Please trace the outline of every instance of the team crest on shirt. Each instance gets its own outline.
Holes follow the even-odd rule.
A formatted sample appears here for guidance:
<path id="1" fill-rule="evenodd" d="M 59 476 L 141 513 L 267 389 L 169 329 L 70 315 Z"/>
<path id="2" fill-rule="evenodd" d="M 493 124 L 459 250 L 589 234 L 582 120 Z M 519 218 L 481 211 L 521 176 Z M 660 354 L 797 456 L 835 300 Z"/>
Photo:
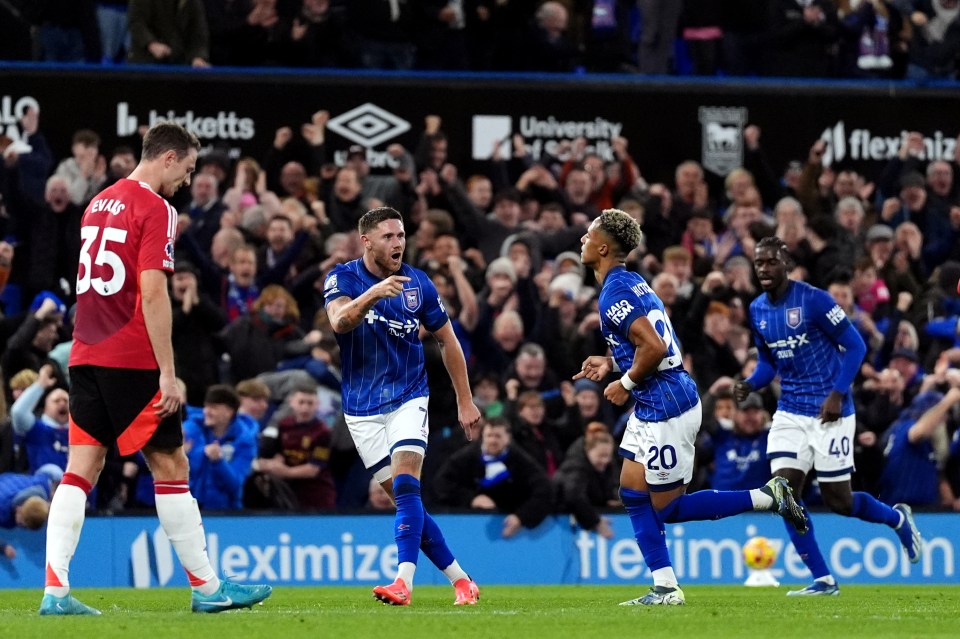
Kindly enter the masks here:
<path id="1" fill-rule="evenodd" d="M 799 327 L 802 322 L 802 308 L 798 307 L 786 309 L 786 322 L 787 326 L 794 329 Z"/>
<path id="2" fill-rule="evenodd" d="M 173 241 L 168 239 L 167 243 L 165 245 L 164 250 L 165 258 L 163 261 L 163 266 L 166 268 L 174 268 L 174 246 Z"/>
<path id="3" fill-rule="evenodd" d="M 403 296 L 404 306 L 411 311 L 416 311 L 420 308 L 422 301 L 420 287 L 414 287 L 412 288 L 407 288 L 403 290 Z"/>
<path id="4" fill-rule="evenodd" d="M 328 277 L 325 283 L 324 289 L 324 293 L 328 295 L 328 294 L 335 293 L 339 292 L 338 285 L 338 279 L 336 273 Z"/>

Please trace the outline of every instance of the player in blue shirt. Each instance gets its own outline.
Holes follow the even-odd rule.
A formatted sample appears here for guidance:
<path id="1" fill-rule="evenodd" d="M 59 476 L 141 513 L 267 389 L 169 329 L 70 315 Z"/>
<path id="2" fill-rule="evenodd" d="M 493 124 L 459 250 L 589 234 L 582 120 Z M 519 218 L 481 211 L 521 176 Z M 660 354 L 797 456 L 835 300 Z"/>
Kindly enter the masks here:
<path id="1" fill-rule="evenodd" d="M 443 360 L 452 380 L 457 398 L 459 422 L 471 441 L 481 416 L 473 402 L 463 353 L 433 282 L 425 273 L 402 262 L 406 239 L 401 214 L 389 207 L 379 207 L 366 212 L 357 223 L 365 254 L 359 259 L 335 267 L 325 279 L 324 294 L 327 313 L 341 351 L 343 411 L 348 428 L 364 464 L 397 504 L 395 538 L 398 549 L 398 576 L 392 584 L 374 588 L 374 596 L 389 605 L 409 605 L 419 548 L 450 580 L 456 591 L 455 605 L 476 605 L 480 592 L 449 551 L 438 525 L 423 508 L 419 479 L 428 436 L 428 389 L 420 327 L 437 337 Z"/>
<path id="2" fill-rule="evenodd" d="M 629 515 L 635 536 L 655 583 L 647 594 L 620 605 L 681 605 L 686 601 L 677 581 L 665 542 L 663 523 L 716 519 L 754 510 L 773 510 L 800 526 L 805 520 L 784 479 L 774 479 L 762 488 L 746 491 L 702 491 L 685 496 L 686 486 L 692 480 L 696 438 L 701 424 L 701 406 L 695 382 L 683 368 L 679 344 L 661 301 L 639 274 L 625 270 L 626 256 L 639 245 L 642 236 L 639 225 L 626 212 L 608 208 L 594 221 L 582 239 L 581 262 L 594 270 L 601 287 L 599 302 L 602 333 L 614 357 L 590 356 L 573 379 L 586 378 L 599 382 L 611 371 L 625 371 L 622 377 L 605 387 L 604 396 L 618 406 L 632 399 L 635 403 L 618 452 L 623 458 L 620 497 Z"/>
<path id="3" fill-rule="evenodd" d="M 808 472 L 815 468 L 824 503 L 836 513 L 893 527 L 913 564 L 920 560 L 922 541 L 909 506 L 901 503 L 892 508 L 865 492 L 851 492 L 855 418 L 850 388 L 866 353 L 866 345 L 839 305 L 824 291 L 787 277 L 792 261 L 785 243 L 775 236 L 762 239 L 755 248 L 754 269 L 764 292 L 751 303 L 750 316 L 759 359 L 751 377 L 735 384 L 735 397 L 741 402 L 750 392 L 767 386 L 779 373 L 782 391 L 768 439 L 767 454 L 774 477 L 786 477 L 795 494 L 801 495 Z M 788 526 L 791 541 L 816 580 L 810 586 L 787 595 L 838 595 L 839 589 L 820 552 L 808 517 L 809 533 L 800 537 Z"/>

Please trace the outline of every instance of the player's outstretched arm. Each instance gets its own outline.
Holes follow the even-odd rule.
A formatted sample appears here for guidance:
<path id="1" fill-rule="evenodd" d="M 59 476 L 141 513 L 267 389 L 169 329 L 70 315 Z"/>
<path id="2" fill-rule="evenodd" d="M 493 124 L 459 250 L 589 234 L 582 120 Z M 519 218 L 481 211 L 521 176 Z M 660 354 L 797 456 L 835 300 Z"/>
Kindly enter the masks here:
<path id="1" fill-rule="evenodd" d="M 467 374 L 466 365 L 462 349 L 450 323 L 449 319 L 442 327 L 433 333 L 439 344 L 443 361 L 451 378 L 457 396 L 458 418 L 468 440 L 473 441 L 480 419 L 480 412 L 472 400 L 472 395 Z"/>
<path id="2" fill-rule="evenodd" d="M 326 308 L 329 320 L 334 331 L 341 334 L 349 332 L 359 326 L 365 316 L 376 303 L 382 299 L 395 297 L 401 294 L 404 282 L 409 282 L 411 278 L 405 276 L 393 275 L 382 280 L 355 299 L 345 296 L 338 297 L 328 302 Z"/>

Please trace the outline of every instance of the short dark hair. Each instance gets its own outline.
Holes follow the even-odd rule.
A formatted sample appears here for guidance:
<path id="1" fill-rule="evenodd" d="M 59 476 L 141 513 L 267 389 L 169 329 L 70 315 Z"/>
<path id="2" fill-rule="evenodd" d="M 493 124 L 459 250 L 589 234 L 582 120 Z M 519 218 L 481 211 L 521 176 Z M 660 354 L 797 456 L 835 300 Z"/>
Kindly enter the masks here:
<path id="1" fill-rule="evenodd" d="M 303 393 L 309 395 L 316 395 L 318 389 L 317 384 L 306 380 L 299 381 L 292 385 L 287 396 L 291 396 L 295 393 Z"/>
<path id="2" fill-rule="evenodd" d="M 624 257 L 639 246 L 642 240 L 642 233 L 639 225 L 634 218 L 625 212 L 617 209 L 605 209 L 597 219 L 600 230 L 617 244 L 623 257 Z"/>
<path id="3" fill-rule="evenodd" d="M 780 259 L 787 263 L 792 263 L 793 258 L 786 243 L 781 238 L 774 236 L 768 236 L 759 240 L 754 250 L 759 250 L 766 249 L 773 250 L 778 254 Z"/>
<path id="4" fill-rule="evenodd" d="M 403 220 L 402 216 L 395 208 L 383 206 L 375 208 L 368 211 L 361 217 L 358 223 L 358 230 L 361 235 L 365 235 L 382 222 L 391 219 Z"/>
<path id="5" fill-rule="evenodd" d="M 206 392 L 204 400 L 204 404 L 217 404 L 229 406 L 235 412 L 239 410 L 240 404 L 240 397 L 232 386 L 225 384 L 217 384 L 209 387 Z"/>
<path id="6" fill-rule="evenodd" d="M 118 145 L 112 150 L 111 157 L 114 157 L 120 155 L 131 155 L 135 157 L 136 155 L 135 151 L 129 146 L 125 145 Z"/>
<path id="7" fill-rule="evenodd" d="M 99 147 L 101 140 L 100 136 L 94 131 L 90 129 L 80 129 L 75 132 L 72 138 L 72 145 L 81 144 L 85 146 L 94 146 Z"/>
<path id="8" fill-rule="evenodd" d="M 502 416 L 498 416 L 487 419 L 485 424 L 482 426 L 491 428 L 495 427 L 504 428 L 509 435 L 512 431 L 511 423 L 508 419 Z"/>
<path id="9" fill-rule="evenodd" d="M 268 225 L 273 222 L 279 220 L 285 223 L 293 230 L 294 225 L 292 221 L 289 216 L 279 213 L 275 213 L 270 217 L 268 221 Z"/>
<path id="10" fill-rule="evenodd" d="M 161 121 L 150 128 L 144 136 L 142 150 L 142 158 L 148 160 L 156 158 L 170 150 L 174 150 L 179 161 L 186 156 L 191 147 L 199 152 L 201 146 L 197 137 L 181 125 L 173 122 Z"/>

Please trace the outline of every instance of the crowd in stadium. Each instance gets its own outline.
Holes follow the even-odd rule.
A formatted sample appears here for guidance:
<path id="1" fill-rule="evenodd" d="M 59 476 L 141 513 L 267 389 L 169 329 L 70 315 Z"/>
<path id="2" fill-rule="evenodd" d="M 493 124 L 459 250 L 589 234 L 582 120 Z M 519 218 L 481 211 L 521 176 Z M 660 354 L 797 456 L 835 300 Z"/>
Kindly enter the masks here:
<path id="1" fill-rule="evenodd" d="M 9 0 L 0 4 L 0 59 L 207 66 L 273 66 L 390 69 L 570 72 L 866 78 L 956 79 L 960 37 L 960 2 L 954 0 L 672 0 L 185 0 L 175 3 L 152 0 Z"/>
<path id="2" fill-rule="evenodd" d="M 706 406 L 694 487 L 741 489 L 760 486 L 771 473 L 763 451 L 778 390 L 769 387 L 737 406 L 732 397 L 733 381 L 747 376 L 757 360 L 746 312 L 759 291 L 751 264 L 756 241 L 774 233 L 786 242 L 796 262 L 792 275 L 829 291 L 870 346 L 854 389 L 858 426 L 854 484 L 887 502 L 960 509 L 960 336 L 960 201 L 956 161 L 924 161 L 924 137 L 912 132 L 878 176 L 824 164 L 825 142 L 815 141 L 804 161 L 775 168 L 767 161 L 758 127 L 744 129 L 745 162 L 716 189 L 695 160 L 677 165 L 673 184 L 649 183 L 640 175 L 625 138 L 611 140 L 616 159 L 606 163 L 581 138 L 562 142 L 554 155 L 534 162 L 519 135 L 506 155 L 496 150 L 483 173 L 463 176 L 448 158 L 449 144 L 438 116 L 426 115 L 418 148 L 387 147 L 395 167 L 388 173 L 371 173 L 364 147 L 349 147 L 339 167 L 326 141 L 327 112 L 320 110 L 298 130 L 279 128 L 266 156 L 233 162 L 217 150 L 202 157 L 191 184 L 174 202 L 180 212 L 172 288 L 175 362 L 190 406 L 184 423 L 192 492 L 205 510 L 389 508 L 391 503 L 363 469 L 342 420 L 337 346 L 323 309 L 323 279 L 335 265 L 361 256 L 356 221 L 371 207 L 389 205 L 402 213 L 408 234 L 406 261 L 425 270 L 436 284 L 466 355 L 474 396 L 486 419 L 481 441 L 467 444 L 457 422 L 457 406 L 435 342 L 426 339 L 431 392 L 424 501 L 436 509 L 497 509 L 513 516 L 511 530 L 535 526 L 553 511 L 572 512 L 584 528 L 612 535 L 601 512 L 617 503 L 616 449 L 628 414 L 603 399 L 603 387 L 586 379 L 571 381 L 586 356 L 607 351 L 600 335 L 594 276 L 580 264 L 579 245 L 588 223 L 606 208 L 618 207 L 640 221 L 646 242 L 627 259 L 664 302 Z M 5 419 L 0 427 L 0 470 L 34 474 L 46 463 L 65 466 L 68 372 L 74 282 L 80 260 L 91 259 L 90 247 L 81 247 L 80 218 L 91 197 L 135 168 L 138 149 L 102 149 L 96 131 L 76 130 L 70 158 L 53 157 L 38 113 L 28 110 L 19 124 L 30 152 L 11 144 L 2 150 L 0 256 L 5 315 L 0 322 Z M 99 511 L 150 507 L 154 491 L 142 459 L 111 457 L 90 504 Z M 817 504 L 815 482 L 804 497 Z"/>

